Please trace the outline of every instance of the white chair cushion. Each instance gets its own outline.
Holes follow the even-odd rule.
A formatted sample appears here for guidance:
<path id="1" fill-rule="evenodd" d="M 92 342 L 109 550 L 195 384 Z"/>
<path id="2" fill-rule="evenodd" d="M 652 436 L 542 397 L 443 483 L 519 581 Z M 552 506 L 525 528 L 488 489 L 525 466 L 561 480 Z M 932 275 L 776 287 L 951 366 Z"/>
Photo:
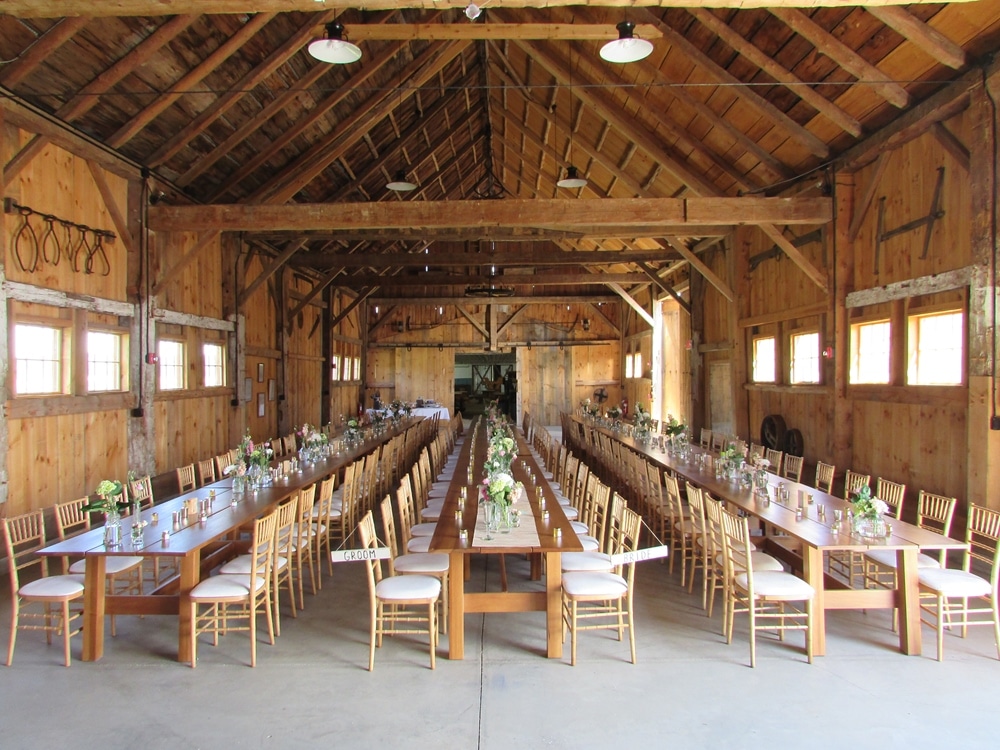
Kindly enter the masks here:
<path id="1" fill-rule="evenodd" d="M 18 594 L 24 597 L 59 598 L 67 597 L 71 598 L 82 595 L 84 590 L 82 579 L 75 576 L 61 575 L 43 577 L 20 586 Z"/>
<path id="2" fill-rule="evenodd" d="M 813 598 L 815 592 L 813 588 L 803 580 L 789 573 L 766 570 L 754 571 L 754 593 L 758 596 L 795 601 L 805 601 Z M 747 586 L 747 573 L 740 573 L 735 578 L 735 583 L 745 590 Z"/>
<path id="3" fill-rule="evenodd" d="M 588 535 L 578 535 L 579 540 L 583 548 L 583 551 L 588 552 L 598 551 L 600 548 L 600 543 L 595 537 Z"/>
<path id="4" fill-rule="evenodd" d="M 566 506 L 562 508 L 565 516 L 568 520 L 572 521 L 576 520 L 579 516 L 579 511 L 575 508 L 570 506 Z"/>
<path id="5" fill-rule="evenodd" d="M 248 575 L 251 567 L 252 556 L 248 554 L 243 554 L 226 563 L 219 569 L 219 573 L 225 575 Z M 275 567 L 282 570 L 287 564 L 287 559 L 278 555 L 274 562 Z"/>
<path id="6" fill-rule="evenodd" d="M 612 573 L 604 572 L 570 572 L 563 575 L 562 583 L 565 594 L 571 597 L 599 597 L 612 599 L 624 596 L 628 589 L 627 583 L 623 577 Z"/>
<path id="7" fill-rule="evenodd" d="M 576 520 L 571 520 L 571 525 L 577 534 L 589 534 L 590 530 L 588 526 L 584 523 Z"/>
<path id="8" fill-rule="evenodd" d="M 429 506 L 421 510 L 420 516 L 423 521 L 428 522 L 436 522 L 440 517 L 442 510 L 442 506 L 432 507 Z"/>
<path id="9" fill-rule="evenodd" d="M 559 492 L 555 493 L 556 499 L 559 504 L 563 506 L 567 506 L 571 505 L 571 500 Z"/>
<path id="10" fill-rule="evenodd" d="M 393 563 L 396 572 L 406 574 L 425 574 L 446 573 L 449 567 L 449 555 L 437 553 L 414 553 L 399 556 L 394 559 Z"/>
<path id="11" fill-rule="evenodd" d="M 340 518 L 342 515 L 342 510 L 341 506 L 336 508 L 331 508 L 329 515 L 325 516 L 321 516 L 315 509 L 310 518 L 315 520 L 322 519 L 323 521 Z"/>
<path id="12" fill-rule="evenodd" d="M 561 555 L 561 567 L 563 572 L 610 572 L 615 567 L 608 554 L 597 552 L 566 552 Z"/>
<path id="13" fill-rule="evenodd" d="M 142 564 L 144 560 L 142 557 L 132 556 L 107 556 L 106 563 L 106 575 L 110 575 L 120 573 Z M 75 562 L 70 566 L 69 571 L 72 574 L 85 574 L 86 560 L 80 560 Z"/>
<path id="14" fill-rule="evenodd" d="M 425 536 L 412 538 L 407 545 L 407 553 L 425 553 L 429 552 L 429 547 L 432 540 L 432 536 Z"/>
<path id="15" fill-rule="evenodd" d="M 202 581 L 189 593 L 193 600 L 208 600 L 239 599 L 249 596 L 251 583 L 248 575 L 216 575 Z M 255 590 L 258 590 L 265 585 L 265 580 L 259 576 L 253 576 Z"/>
<path id="16" fill-rule="evenodd" d="M 404 575 L 385 578 L 376 585 L 376 596 L 380 599 L 386 601 L 398 601 L 424 599 L 431 600 L 439 596 L 441 589 L 441 581 L 437 578 L 420 575 Z"/>
<path id="17" fill-rule="evenodd" d="M 928 568 L 919 570 L 919 582 L 921 587 L 936 594 L 940 593 L 950 598 L 955 597 L 968 597 L 989 596 L 991 592 L 991 585 L 989 581 L 971 573 L 955 569 Z"/>
<path id="18" fill-rule="evenodd" d="M 436 523 L 420 523 L 412 526 L 410 530 L 412 537 L 426 537 L 433 536 L 437 525 Z"/>
<path id="19" fill-rule="evenodd" d="M 880 549 L 868 551 L 863 556 L 885 568 L 892 570 L 896 570 L 896 550 Z M 922 553 L 918 553 L 918 568 L 940 568 L 940 563 L 938 559 Z"/>
<path id="20" fill-rule="evenodd" d="M 775 558 L 765 553 L 755 550 L 751 550 L 751 566 L 754 571 L 774 571 L 783 572 L 784 568 L 780 562 Z M 721 567 L 724 563 L 724 557 L 722 553 L 718 553 L 715 558 L 716 564 Z"/>

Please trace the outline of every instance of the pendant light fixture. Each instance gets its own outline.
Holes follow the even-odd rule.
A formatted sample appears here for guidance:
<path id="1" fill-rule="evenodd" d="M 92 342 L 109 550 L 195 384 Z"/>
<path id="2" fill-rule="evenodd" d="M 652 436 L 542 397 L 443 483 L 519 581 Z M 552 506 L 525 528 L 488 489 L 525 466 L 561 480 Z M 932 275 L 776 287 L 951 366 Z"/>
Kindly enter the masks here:
<path id="1" fill-rule="evenodd" d="M 608 42 L 601 47 L 600 57 L 608 62 L 619 63 L 637 62 L 649 56 L 653 50 L 653 44 L 647 40 L 635 37 L 634 33 L 635 23 L 625 20 L 616 25 L 619 35 L 618 39 Z"/>
<path id="2" fill-rule="evenodd" d="M 348 64 L 358 61 L 362 56 L 362 51 L 358 46 L 344 39 L 345 28 L 340 22 L 332 22 L 326 25 L 326 38 L 312 41 L 307 48 L 310 55 L 319 61 L 334 64 Z"/>
<path id="3" fill-rule="evenodd" d="M 400 168 L 395 172 L 392 180 L 386 184 L 387 189 L 401 193 L 410 192 L 417 189 L 417 185 L 408 180 L 404 166 L 402 144 L 402 130 L 400 130 L 400 140 L 398 148 L 398 153 Z M 402 50 L 400 52 L 398 94 L 398 102 L 397 111 L 401 110 L 403 101 L 402 92 L 403 75 Z"/>
<path id="4" fill-rule="evenodd" d="M 573 66 L 572 53 L 571 51 L 570 68 L 569 93 L 569 114 L 567 121 L 569 136 L 569 160 L 570 164 L 567 168 L 566 176 L 556 182 L 558 188 L 571 189 L 580 189 L 587 186 L 587 181 L 583 176 L 579 174 L 577 167 L 572 165 L 573 147 L 572 99 L 573 77 Z"/>

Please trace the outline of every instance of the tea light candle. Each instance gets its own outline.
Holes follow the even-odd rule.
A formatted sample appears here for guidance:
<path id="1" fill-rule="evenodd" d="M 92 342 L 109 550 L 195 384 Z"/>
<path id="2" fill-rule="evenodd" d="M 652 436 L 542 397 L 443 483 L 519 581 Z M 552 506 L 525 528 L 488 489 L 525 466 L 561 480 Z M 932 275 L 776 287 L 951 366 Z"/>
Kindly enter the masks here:
<path id="1" fill-rule="evenodd" d="M 169 543 L 169 534 L 167 531 L 163 531 L 161 537 L 161 542 L 163 546 L 167 546 Z"/>
<path id="2" fill-rule="evenodd" d="M 457 510 L 456 512 L 455 510 L 455 518 L 456 522 L 461 523 L 463 515 L 461 510 Z"/>
<path id="3" fill-rule="evenodd" d="M 799 521 L 803 520 L 803 509 L 799 507 L 796 511 L 796 520 Z"/>
<path id="4" fill-rule="evenodd" d="M 561 528 L 557 527 L 553 530 L 553 537 L 556 539 L 561 539 L 562 533 L 562 532 Z"/>
<path id="5" fill-rule="evenodd" d="M 151 515 L 151 523 L 154 525 L 158 524 L 158 520 L 159 520 L 157 512 L 153 512 Z"/>
<path id="6" fill-rule="evenodd" d="M 468 532 L 465 528 L 459 531 L 459 539 L 463 544 L 468 542 Z"/>
<path id="7" fill-rule="evenodd" d="M 811 505 L 812 504 L 814 504 L 814 496 L 811 492 L 806 494 L 807 503 Z"/>
<path id="8" fill-rule="evenodd" d="M 542 520 L 547 523 L 549 520 L 549 511 L 543 509 L 542 514 Z"/>

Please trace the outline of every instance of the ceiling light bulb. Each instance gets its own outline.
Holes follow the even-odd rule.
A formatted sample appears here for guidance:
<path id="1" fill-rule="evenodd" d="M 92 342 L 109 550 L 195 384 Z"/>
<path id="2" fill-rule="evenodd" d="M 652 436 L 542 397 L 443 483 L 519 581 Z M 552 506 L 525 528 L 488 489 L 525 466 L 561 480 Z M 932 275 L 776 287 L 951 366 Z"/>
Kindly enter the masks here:
<path id="1" fill-rule="evenodd" d="M 574 189 L 579 189 L 587 186 L 587 180 L 583 177 L 579 175 L 578 170 L 575 166 L 568 166 L 566 176 L 557 182 L 557 186 L 561 188 Z"/>
<path id="2" fill-rule="evenodd" d="M 635 24 L 629 21 L 623 21 L 616 25 L 620 37 L 603 45 L 600 51 L 601 58 L 609 62 L 620 63 L 636 62 L 645 58 L 653 51 L 653 44 L 647 40 L 634 37 L 633 33 Z"/>
<path id="3" fill-rule="evenodd" d="M 482 9 L 474 3 L 470 3 L 466 8 L 464 12 L 467 17 L 472 21 L 476 20 L 482 13 Z"/>
<path id="4" fill-rule="evenodd" d="M 391 190 L 398 192 L 409 192 L 416 189 L 417 185 L 407 180 L 404 170 L 400 169 L 395 174 L 393 180 L 388 183 L 386 187 Z"/>
<path id="5" fill-rule="evenodd" d="M 326 38 L 315 40 L 308 45 L 308 51 L 311 56 L 320 61 L 332 64 L 347 64 L 355 62 L 361 58 L 362 52 L 358 46 L 344 39 L 344 26 L 337 21 L 326 25 Z"/>

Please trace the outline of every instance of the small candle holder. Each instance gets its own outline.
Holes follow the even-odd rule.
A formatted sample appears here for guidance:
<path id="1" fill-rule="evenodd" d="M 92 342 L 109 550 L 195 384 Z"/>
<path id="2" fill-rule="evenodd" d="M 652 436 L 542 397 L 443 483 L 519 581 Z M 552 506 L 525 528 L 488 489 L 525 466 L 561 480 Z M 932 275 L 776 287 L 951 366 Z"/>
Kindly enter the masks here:
<path id="1" fill-rule="evenodd" d="M 163 531 L 161 535 L 161 544 L 164 546 L 168 546 L 169 542 L 170 535 L 168 531 Z"/>
<path id="2" fill-rule="evenodd" d="M 456 522 L 460 523 L 462 522 L 463 514 L 461 510 L 456 510 L 454 516 L 455 514 L 455 518 Z"/>
<path id="3" fill-rule="evenodd" d="M 562 535 L 562 529 L 558 527 L 556 527 L 553 531 L 553 537 L 556 539 L 561 539 Z"/>
<path id="4" fill-rule="evenodd" d="M 548 510 L 543 510 L 541 515 L 543 523 L 544 521 L 546 524 L 549 520 L 550 515 Z"/>
<path id="5" fill-rule="evenodd" d="M 468 543 L 468 531 L 465 529 L 461 529 L 459 532 L 459 538 L 460 542 L 464 544 Z"/>
<path id="6" fill-rule="evenodd" d="M 151 515 L 151 521 L 152 525 L 157 525 L 159 520 L 158 512 L 153 512 Z"/>

